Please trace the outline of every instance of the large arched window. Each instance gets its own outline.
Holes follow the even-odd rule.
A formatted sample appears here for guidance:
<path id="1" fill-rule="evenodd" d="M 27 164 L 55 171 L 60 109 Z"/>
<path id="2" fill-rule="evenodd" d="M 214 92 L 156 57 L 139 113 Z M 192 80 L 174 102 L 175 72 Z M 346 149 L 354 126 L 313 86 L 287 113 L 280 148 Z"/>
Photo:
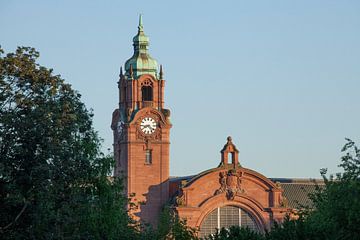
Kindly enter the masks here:
<path id="1" fill-rule="evenodd" d="M 142 101 L 152 101 L 153 99 L 153 90 L 151 86 L 144 86 L 141 88 L 142 94 Z"/>
<path id="2" fill-rule="evenodd" d="M 224 207 L 219 207 L 215 209 L 205 217 L 203 221 L 200 226 L 200 237 L 204 237 L 215 233 L 216 229 L 227 228 L 231 226 L 236 226 L 247 227 L 255 231 L 259 231 L 259 228 L 254 220 L 248 212 L 238 207 L 234 206 L 222 206 Z"/>

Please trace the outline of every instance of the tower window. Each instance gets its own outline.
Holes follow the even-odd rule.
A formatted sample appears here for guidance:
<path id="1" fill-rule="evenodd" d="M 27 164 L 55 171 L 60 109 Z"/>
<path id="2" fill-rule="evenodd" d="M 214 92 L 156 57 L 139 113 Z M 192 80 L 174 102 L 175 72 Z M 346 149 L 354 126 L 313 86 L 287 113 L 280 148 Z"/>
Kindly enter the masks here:
<path id="1" fill-rule="evenodd" d="M 142 101 L 152 101 L 153 99 L 153 91 L 151 86 L 144 86 L 141 88 L 142 92 Z"/>
<path id="2" fill-rule="evenodd" d="M 145 155 L 145 164 L 152 164 L 152 151 L 150 150 L 146 150 Z"/>

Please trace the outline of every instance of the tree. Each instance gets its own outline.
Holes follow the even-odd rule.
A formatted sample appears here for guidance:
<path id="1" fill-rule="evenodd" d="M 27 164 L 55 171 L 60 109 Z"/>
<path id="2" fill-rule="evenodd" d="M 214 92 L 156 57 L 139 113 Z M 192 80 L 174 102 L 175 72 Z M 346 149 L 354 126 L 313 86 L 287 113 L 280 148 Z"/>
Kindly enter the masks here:
<path id="1" fill-rule="evenodd" d="M 341 159 L 341 163 L 339 166 L 343 168 L 344 172 L 328 177 L 326 176 L 327 170 L 323 168 L 320 172 L 325 182 L 325 187 L 322 188 L 318 187 L 316 192 L 310 195 L 314 207 L 305 209 L 300 214 L 298 219 L 285 219 L 284 223 L 280 224 L 276 224 L 268 234 L 266 239 L 289 240 L 305 239 L 318 240 L 345 240 L 360 239 L 360 151 L 352 140 L 346 138 L 347 142 L 341 151 L 345 153 Z"/>
<path id="2" fill-rule="evenodd" d="M 264 236 L 263 235 L 252 230 L 251 229 L 238 226 L 231 226 L 228 228 L 222 228 L 216 232 L 216 233 L 205 238 L 207 240 L 224 240 L 228 239 L 239 240 L 265 240 Z"/>
<path id="3" fill-rule="evenodd" d="M 360 151 L 353 141 L 349 139 L 346 139 L 347 141 L 342 150 L 344 154 L 341 159 L 341 163 L 339 166 L 343 168 L 344 172 L 336 174 L 335 176 L 326 177 L 326 169 L 322 169 L 321 174 L 325 182 L 325 188 L 319 190 L 313 195 L 311 197 L 314 203 L 315 210 L 310 213 L 307 220 L 313 231 L 317 233 L 320 239 L 360 239 Z"/>
<path id="4" fill-rule="evenodd" d="M 132 239 L 138 234 L 135 230 L 128 227 L 130 221 L 124 207 L 128 203 L 122 194 L 121 180 L 117 179 L 111 181 L 108 177 L 113 161 L 111 157 L 104 156 L 100 150 L 100 140 L 92 125 L 92 114 L 81 101 L 81 95 L 77 92 L 58 75 L 54 75 L 52 70 L 39 65 L 36 61 L 40 55 L 35 49 L 27 47 L 19 47 L 15 53 L 9 53 L 4 56 L 4 51 L 0 48 L 0 208 L 0 235 L 5 238 L 12 239 L 61 239 L 65 238 L 80 239 L 119 239 Z"/>
<path id="5" fill-rule="evenodd" d="M 297 219 L 291 219 L 288 214 L 282 223 L 273 222 L 275 223 L 271 229 L 271 231 L 266 233 L 265 238 L 267 240 L 313 240 L 317 239 L 316 236 L 309 227 L 309 226 L 306 221 L 306 214 L 300 212 Z"/>
<path id="6" fill-rule="evenodd" d="M 186 220 L 179 218 L 175 211 L 168 206 L 165 206 L 160 215 L 159 219 L 159 223 L 157 229 L 155 230 L 151 228 L 146 229 L 143 233 L 143 239 L 148 239 L 169 240 L 195 240 L 199 239 L 197 236 L 197 230 L 188 226 Z"/>

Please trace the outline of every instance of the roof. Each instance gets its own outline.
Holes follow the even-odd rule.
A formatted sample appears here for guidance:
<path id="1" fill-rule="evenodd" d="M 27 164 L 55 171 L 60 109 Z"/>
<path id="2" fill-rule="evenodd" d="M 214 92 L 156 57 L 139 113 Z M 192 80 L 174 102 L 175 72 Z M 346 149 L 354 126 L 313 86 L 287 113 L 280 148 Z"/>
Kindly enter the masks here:
<path id="1" fill-rule="evenodd" d="M 133 39 L 134 54 L 131 58 L 126 61 L 125 66 L 126 76 L 131 78 L 133 77 L 137 78 L 144 74 L 149 74 L 157 78 L 157 71 L 158 65 L 156 60 L 149 55 L 148 49 L 149 43 L 149 39 L 144 32 L 142 20 L 142 16 L 140 14 L 139 20 L 138 33 Z"/>
<path id="2" fill-rule="evenodd" d="M 297 209 L 301 208 L 305 206 L 312 207 L 312 202 L 308 195 L 316 192 L 317 186 L 321 188 L 325 185 L 323 179 L 297 178 L 268 178 L 275 183 L 279 183 L 281 188 L 284 190 L 283 194 L 286 199 L 288 203 L 288 207 L 292 208 Z M 170 177 L 170 182 L 180 182 L 184 180 L 189 181 L 199 175 L 192 175 L 188 176 L 182 176 Z"/>
<path id="3" fill-rule="evenodd" d="M 189 181 L 190 180 L 194 177 L 198 175 L 191 175 L 189 176 L 170 176 L 169 178 L 170 182 L 173 182 L 185 180 Z"/>
<path id="4" fill-rule="evenodd" d="M 295 179 L 287 178 L 271 178 L 269 179 L 276 183 L 280 183 L 281 188 L 284 190 L 283 194 L 286 199 L 288 203 L 288 207 L 292 208 L 297 209 L 301 208 L 305 206 L 312 207 L 312 202 L 308 195 L 316 192 L 317 187 L 323 188 L 325 185 L 323 180 L 317 179 L 305 179 L 293 178 Z"/>

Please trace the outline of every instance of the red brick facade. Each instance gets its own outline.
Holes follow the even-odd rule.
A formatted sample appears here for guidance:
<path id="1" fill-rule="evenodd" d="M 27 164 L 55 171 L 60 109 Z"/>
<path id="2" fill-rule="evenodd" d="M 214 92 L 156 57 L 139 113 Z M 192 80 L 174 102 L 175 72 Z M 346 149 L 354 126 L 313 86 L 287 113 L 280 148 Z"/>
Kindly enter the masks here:
<path id="1" fill-rule="evenodd" d="M 114 111 L 113 115 L 112 128 L 114 132 L 114 153 L 116 161 L 115 175 L 124 177 L 127 195 L 138 204 L 138 209 L 132 212 L 137 218 L 149 223 L 156 225 L 157 219 L 163 205 L 168 200 L 169 192 L 169 157 L 170 131 L 171 125 L 169 119 L 170 114 L 169 110 L 163 108 L 164 85 L 165 81 L 161 79 L 156 79 L 153 75 L 145 74 L 136 79 L 127 78 L 121 74 L 119 85 L 120 97 L 119 108 Z M 142 121 L 149 118 L 153 120 L 156 126 L 154 132 L 148 133 L 144 132 L 141 125 Z M 141 89 L 144 86 L 150 86 L 153 93 L 152 102 L 148 99 L 144 102 Z M 147 162 L 147 154 L 151 155 Z"/>
<path id="2" fill-rule="evenodd" d="M 127 62 L 125 75 L 120 70 L 120 79 L 118 83 L 119 93 L 119 108 L 114 111 L 111 125 L 114 135 L 114 154 L 116 162 L 115 175 L 124 177 L 126 193 L 134 202 L 138 203 L 138 208 L 132 212 L 136 219 L 156 226 L 160 212 L 165 203 L 171 203 L 181 218 L 186 218 L 190 227 L 199 227 L 208 214 L 217 208 L 229 205 L 237 207 L 248 214 L 255 223 L 260 231 L 269 227 L 273 221 L 281 221 L 287 211 L 282 189 L 272 181 L 257 172 L 241 167 L 238 160 L 239 152 L 230 137 L 221 152 L 220 165 L 216 168 L 205 171 L 184 181 L 180 178 L 169 179 L 169 165 L 170 155 L 169 151 L 171 126 L 170 119 L 170 111 L 164 108 L 164 94 L 165 82 L 162 70 L 157 75 L 157 63 L 147 54 L 148 38 L 144 35 L 141 17 L 140 19 L 138 35 L 134 37 L 134 55 Z M 150 74 L 142 74 L 147 71 Z"/>
<path id="3" fill-rule="evenodd" d="M 176 199 L 176 210 L 180 217 L 187 219 L 189 226 L 199 228 L 204 218 L 212 211 L 216 208 L 228 205 L 236 206 L 248 212 L 252 217 L 261 231 L 268 229 L 273 221 L 281 221 L 289 209 L 285 207 L 282 194 L 283 190 L 266 177 L 252 170 L 241 167 L 238 162 L 238 151 L 229 136 L 227 143 L 221 152 L 221 162 L 219 167 L 205 171 L 196 176 L 179 188 L 178 195 Z M 226 157 L 232 156 L 231 161 Z"/>

